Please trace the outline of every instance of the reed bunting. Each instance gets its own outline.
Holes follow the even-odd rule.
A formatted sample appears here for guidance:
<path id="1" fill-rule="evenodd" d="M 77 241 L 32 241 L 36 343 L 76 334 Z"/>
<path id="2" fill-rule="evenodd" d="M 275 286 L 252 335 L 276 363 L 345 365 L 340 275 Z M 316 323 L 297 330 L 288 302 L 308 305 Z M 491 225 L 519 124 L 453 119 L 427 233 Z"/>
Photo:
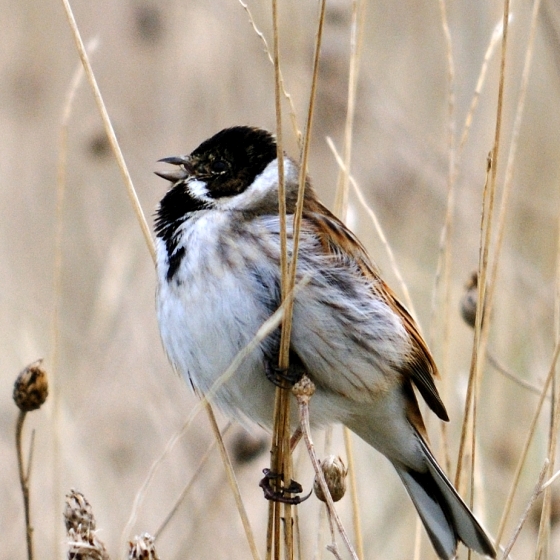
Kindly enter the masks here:
<path id="1" fill-rule="evenodd" d="M 416 507 L 435 550 L 442 559 L 454 558 L 458 541 L 481 554 L 494 558 L 496 553 L 488 537 L 452 485 L 430 451 L 413 385 L 440 420 L 449 418 L 434 383 L 437 367 L 413 319 L 382 279 L 358 238 L 318 200 L 312 185 L 307 180 L 296 277 L 309 280 L 297 293 L 294 304 L 290 362 L 294 371 L 306 372 L 317 388 L 309 406 L 312 422 L 319 426 L 340 421 L 391 461 Z M 280 304 L 280 230 L 278 210 L 278 166 L 276 141 L 269 132 L 248 126 L 225 129 L 204 142 L 189 155 L 160 160 L 176 166 L 176 171 L 157 174 L 173 183 L 157 209 L 155 227 L 157 238 L 157 311 L 162 339 L 170 360 L 199 393 L 205 394 Z M 215 395 L 215 403 L 234 417 L 253 420 L 263 426 L 271 427 L 275 388 L 268 378 L 271 365 L 278 363 L 279 335 L 268 336 Z M 298 164 L 288 157 L 284 158 L 289 252 L 298 185 Z"/>

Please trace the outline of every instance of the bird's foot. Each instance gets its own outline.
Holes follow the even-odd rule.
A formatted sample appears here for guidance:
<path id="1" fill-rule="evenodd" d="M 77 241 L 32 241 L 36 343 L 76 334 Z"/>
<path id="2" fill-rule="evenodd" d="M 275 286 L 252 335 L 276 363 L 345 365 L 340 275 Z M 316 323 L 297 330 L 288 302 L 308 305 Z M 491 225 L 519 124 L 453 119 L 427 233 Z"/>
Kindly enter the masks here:
<path id="1" fill-rule="evenodd" d="M 289 391 L 293 386 L 293 385 L 299 381 L 305 372 L 302 368 L 289 366 L 288 368 L 281 368 L 273 364 L 273 361 L 267 359 L 265 362 L 265 373 L 268 380 L 270 381 L 276 386 Z"/>
<path id="2" fill-rule="evenodd" d="M 283 480 L 283 474 L 273 473 L 269 468 L 263 469 L 264 476 L 259 485 L 263 490 L 265 499 L 269 500 L 293 505 L 297 505 L 308 499 L 313 491 L 303 497 L 299 496 L 288 496 L 288 494 L 301 494 L 303 491 L 303 487 L 298 482 L 291 480 L 289 485 L 285 487 L 279 487 L 275 488 L 271 485 L 271 481 Z"/>

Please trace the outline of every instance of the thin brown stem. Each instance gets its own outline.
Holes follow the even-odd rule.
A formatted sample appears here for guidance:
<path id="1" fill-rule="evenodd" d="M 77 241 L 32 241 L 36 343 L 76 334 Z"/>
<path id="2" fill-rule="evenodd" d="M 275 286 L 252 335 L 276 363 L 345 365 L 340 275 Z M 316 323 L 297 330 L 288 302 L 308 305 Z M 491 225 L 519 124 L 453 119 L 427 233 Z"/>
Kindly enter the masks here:
<path id="1" fill-rule="evenodd" d="M 259 560 L 260 556 L 256 544 L 255 538 L 252 531 L 245 507 L 244 506 L 237 481 L 229 455 L 225 446 L 221 432 L 210 404 L 206 401 L 204 404 L 219 449 L 226 472 L 230 488 L 232 489 L 236 504 L 251 552 L 252 556 L 254 560 Z"/>
<path id="2" fill-rule="evenodd" d="M 508 543 L 503 552 L 502 560 L 506 560 L 509 556 L 510 553 L 533 506 L 537 498 L 544 489 L 543 482 L 549 467 L 549 461 L 546 459 L 539 476 L 537 483 L 522 515 Z"/>
<path id="3" fill-rule="evenodd" d="M 275 85 L 275 100 L 278 172 L 278 194 L 280 233 L 281 296 L 283 302 L 289 290 L 287 236 L 285 183 L 282 123 L 281 88 L 278 12 L 277 0 L 272 0 L 273 46 L 273 54 Z M 283 473 L 285 480 L 291 480 L 291 466 L 289 444 L 289 427 L 287 419 L 289 418 L 289 397 L 283 389 L 277 386 L 275 398 L 273 436 L 271 451 L 271 468 L 274 473 Z M 276 503 L 269 510 L 273 520 L 271 527 L 272 531 L 267 534 L 267 539 L 274 539 L 274 559 L 280 559 L 280 526 L 281 522 L 280 509 L 280 504 Z M 291 507 L 287 504 L 284 508 L 286 558 L 291 560 L 293 553 L 293 539 L 291 517 Z M 289 367 L 289 353 L 282 345 L 279 357 L 279 368 L 284 369 Z M 285 336 L 286 319 L 282 326 L 282 336 Z M 267 543 L 267 550 L 272 549 Z M 278 480 L 278 485 L 282 483 Z"/>
<path id="4" fill-rule="evenodd" d="M 309 395 L 303 395 L 295 394 L 298 401 L 300 425 L 302 430 L 304 439 L 313 468 L 318 481 L 324 495 L 329 516 L 334 522 L 353 560 L 359 560 L 357 555 L 351 543 L 347 533 L 337 512 L 322 469 L 316 454 L 311 436 L 311 432 L 309 416 Z M 298 384 L 304 382 L 311 384 L 308 378 L 305 376 Z M 329 550 L 336 549 L 336 543 L 333 536 L 333 542 Z"/>
<path id="5" fill-rule="evenodd" d="M 191 478 L 182 491 L 171 509 L 154 533 L 154 538 L 158 539 L 166 528 L 171 520 L 174 516 L 182 503 L 192 488 L 205 467 L 207 462 L 218 442 L 219 441 L 215 438 L 208 447 L 206 451 L 200 460 L 198 465 Z M 232 426 L 230 421 L 221 432 L 222 438 Z"/>
<path id="6" fill-rule="evenodd" d="M 16 430 L 15 435 L 19 477 L 22 493 L 24 505 L 25 522 L 26 530 L 26 539 L 28 556 L 28 560 L 33 560 L 34 556 L 33 547 L 33 528 L 31 524 L 30 509 L 29 474 L 29 468 L 26 468 L 23 457 L 22 444 L 23 427 L 27 412 L 20 410 L 16 424 Z"/>
<path id="7" fill-rule="evenodd" d="M 504 532 L 505 528 L 511 509 L 520 478 L 536 428 L 537 422 L 541 412 L 549 387 L 554 376 L 558 359 L 560 355 L 560 338 L 558 338 L 555 347 L 549 371 L 541 393 L 541 395 L 531 422 L 521 456 L 519 459 L 510 489 L 503 511 L 496 537 L 496 543 L 499 544 Z"/>
<path id="8" fill-rule="evenodd" d="M 343 429 L 343 433 L 348 465 L 349 485 L 352 504 L 352 511 L 354 531 L 354 536 L 358 557 L 362 560 L 365 558 L 361 521 L 358 496 L 356 474 L 354 460 L 354 456 L 352 434 L 348 428 L 344 425 Z"/>

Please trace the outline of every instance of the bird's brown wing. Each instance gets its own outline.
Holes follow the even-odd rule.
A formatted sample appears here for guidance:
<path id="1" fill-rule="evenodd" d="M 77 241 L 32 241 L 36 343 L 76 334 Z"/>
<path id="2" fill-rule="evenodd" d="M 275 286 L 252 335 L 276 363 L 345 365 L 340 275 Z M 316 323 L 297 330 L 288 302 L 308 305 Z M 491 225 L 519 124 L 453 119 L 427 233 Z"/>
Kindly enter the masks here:
<path id="1" fill-rule="evenodd" d="M 437 368 L 433 358 L 414 320 L 406 309 L 400 302 L 392 290 L 384 283 L 362 244 L 347 227 L 317 200 L 308 200 L 304 214 L 306 224 L 314 233 L 326 253 L 352 259 L 356 263 L 364 277 L 374 280 L 371 284 L 375 294 L 385 302 L 401 319 L 411 338 L 411 350 L 401 371 L 404 376 L 413 382 L 432 411 L 442 420 L 448 421 L 449 417 L 435 385 L 434 378 L 438 376 Z"/>

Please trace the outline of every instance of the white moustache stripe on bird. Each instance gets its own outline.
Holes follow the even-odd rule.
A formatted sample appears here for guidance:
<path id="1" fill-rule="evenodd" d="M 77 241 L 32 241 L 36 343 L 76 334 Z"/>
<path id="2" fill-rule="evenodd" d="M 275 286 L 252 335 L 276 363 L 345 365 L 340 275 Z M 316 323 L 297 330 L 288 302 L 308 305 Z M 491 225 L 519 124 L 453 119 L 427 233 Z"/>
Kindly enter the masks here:
<path id="1" fill-rule="evenodd" d="M 205 202 L 210 202 L 211 198 L 208 194 L 208 190 L 206 182 L 201 180 L 189 180 L 187 183 L 187 188 L 189 192 L 193 198 Z"/>

